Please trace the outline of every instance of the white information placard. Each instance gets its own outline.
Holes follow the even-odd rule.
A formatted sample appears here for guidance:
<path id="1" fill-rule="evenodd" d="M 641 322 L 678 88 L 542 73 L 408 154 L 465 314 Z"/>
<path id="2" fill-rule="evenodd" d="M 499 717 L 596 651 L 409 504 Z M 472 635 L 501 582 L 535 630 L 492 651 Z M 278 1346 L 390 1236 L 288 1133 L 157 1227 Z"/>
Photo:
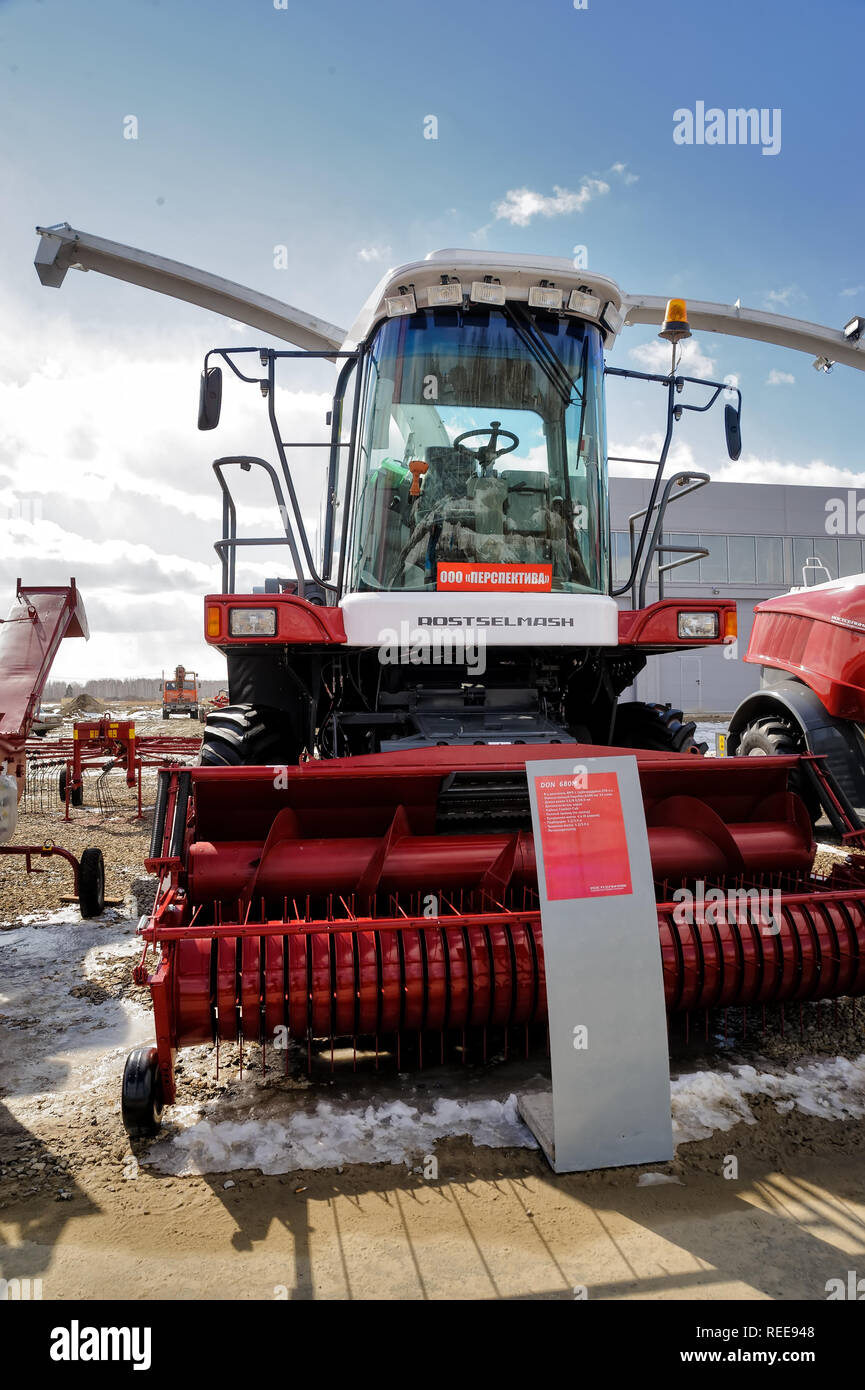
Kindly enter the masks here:
<path id="1" fill-rule="evenodd" d="M 656 907 L 643 802 L 635 757 L 614 756 L 527 763 L 541 908 L 552 1069 L 552 1099 L 525 1096 L 519 1106 L 557 1173 L 669 1160 L 673 1153 L 667 1029 Z"/>

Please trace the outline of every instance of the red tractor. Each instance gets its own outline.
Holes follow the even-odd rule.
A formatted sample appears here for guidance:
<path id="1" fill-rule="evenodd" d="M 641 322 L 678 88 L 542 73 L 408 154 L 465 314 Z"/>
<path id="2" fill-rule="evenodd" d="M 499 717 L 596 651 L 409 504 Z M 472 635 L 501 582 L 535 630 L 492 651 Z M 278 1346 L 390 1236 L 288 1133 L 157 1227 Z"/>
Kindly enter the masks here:
<path id="1" fill-rule="evenodd" d="M 755 756 L 795 754 L 805 752 L 820 756 L 845 804 L 845 815 L 859 824 L 865 808 L 865 576 L 859 575 L 790 591 L 758 605 L 745 660 L 762 666 L 762 687 L 742 701 L 731 722 L 727 744 L 727 754 Z M 819 802 L 807 773 L 803 791 L 815 815 Z M 836 832 L 844 833 L 834 805 L 827 810 Z"/>

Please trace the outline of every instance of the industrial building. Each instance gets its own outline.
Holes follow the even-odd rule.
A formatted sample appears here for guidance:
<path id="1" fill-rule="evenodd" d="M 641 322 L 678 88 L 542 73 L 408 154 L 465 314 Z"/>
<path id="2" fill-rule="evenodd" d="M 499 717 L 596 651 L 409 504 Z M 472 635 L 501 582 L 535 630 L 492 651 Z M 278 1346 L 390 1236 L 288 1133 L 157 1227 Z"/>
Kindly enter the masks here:
<path id="1" fill-rule="evenodd" d="M 744 663 L 756 604 L 804 582 L 803 570 L 813 558 L 824 568 L 808 570 L 809 583 L 865 572 L 862 535 L 857 534 L 858 494 L 838 487 L 713 482 L 669 505 L 664 533 L 664 544 L 707 550 L 709 554 L 680 565 L 665 575 L 666 597 L 733 598 L 737 601 L 739 639 L 735 648 L 702 650 L 652 659 L 634 685 L 635 698 L 651 701 L 668 701 L 692 713 L 729 715 L 742 698 L 760 685 L 760 667 Z M 642 511 L 649 501 L 651 478 L 610 478 L 612 547 L 614 584 L 626 582 L 629 568 L 629 518 Z M 656 559 L 646 597 L 650 603 L 658 597 Z M 678 551 L 661 556 L 661 565 L 683 558 Z"/>

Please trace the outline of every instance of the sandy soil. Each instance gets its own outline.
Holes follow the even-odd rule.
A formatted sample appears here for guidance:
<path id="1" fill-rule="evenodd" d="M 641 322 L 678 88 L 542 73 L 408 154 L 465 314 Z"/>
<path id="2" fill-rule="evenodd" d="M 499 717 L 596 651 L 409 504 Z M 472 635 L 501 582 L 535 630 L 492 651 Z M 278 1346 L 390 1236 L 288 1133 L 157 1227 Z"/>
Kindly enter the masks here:
<path id="1" fill-rule="evenodd" d="M 126 807 L 104 818 L 84 808 L 63 833 L 44 815 L 23 828 L 68 844 L 100 843 L 109 864 L 109 888 L 123 905 L 86 924 L 59 902 L 60 878 L 14 885 L 5 865 L 0 887 L 0 1276 L 41 1278 L 44 1299 L 518 1298 L 673 1299 L 823 1300 L 827 1280 L 865 1271 L 865 1063 L 865 1006 L 811 1006 L 765 1019 L 723 1018 L 673 1033 L 671 1066 L 681 1088 L 678 1113 L 683 1139 L 671 1164 L 555 1177 L 509 1109 L 511 1094 L 543 1085 L 548 1071 L 543 1049 L 527 1059 L 398 1073 L 394 1064 L 318 1066 L 309 1081 L 300 1054 L 271 1058 L 266 1076 L 223 1048 L 219 1073 L 209 1048 L 182 1054 L 179 1105 L 156 1143 L 129 1145 L 119 1115 L 119 1077 L 128 1047 L 153 1040 L 148 995 L 131 984 L 137 910 L 132 891 L 150 832 Z M 745 1079 L 747 1094 L 718 1111 L 711 1089 L 718 1076 Z M 379 1147 L 396 1161 L 365 1161 Z"/>

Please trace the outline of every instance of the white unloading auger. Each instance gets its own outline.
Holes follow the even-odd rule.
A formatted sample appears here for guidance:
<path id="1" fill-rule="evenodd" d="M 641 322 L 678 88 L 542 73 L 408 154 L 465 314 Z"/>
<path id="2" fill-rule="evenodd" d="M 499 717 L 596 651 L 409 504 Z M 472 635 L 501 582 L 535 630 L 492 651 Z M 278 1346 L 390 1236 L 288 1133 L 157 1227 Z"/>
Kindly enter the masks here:
<path id="1" fill-rule="evenodd" d="M 34 262 L 42 285 L 60 288 L 69 269 L 92 270 L 206 308 L 308 350 L 340 349 L 348 335 L 347 331 L 274 298 L 194 267 L 73 229 L 68 223 L 36 228 L 40 238 Z M 690 329 L 764 342 L 812 355 L 815 366 L 826 368 L 837 363 L 865 371 L 865 349 L 861 341 L 865 318 L 853 317 L 843 329 L 835 329 L 801 320 L 734 305 L 688 300 Z M 623 294 L 624 325 L 663 325 L 668 300 L 664 297 Z M 572 262 L 562 259 L 561 266 L 572 272 Z M 458 255 L 478 257 L 477 251 Z M 487 260 L 502 259 L 491 252 Z"/>

